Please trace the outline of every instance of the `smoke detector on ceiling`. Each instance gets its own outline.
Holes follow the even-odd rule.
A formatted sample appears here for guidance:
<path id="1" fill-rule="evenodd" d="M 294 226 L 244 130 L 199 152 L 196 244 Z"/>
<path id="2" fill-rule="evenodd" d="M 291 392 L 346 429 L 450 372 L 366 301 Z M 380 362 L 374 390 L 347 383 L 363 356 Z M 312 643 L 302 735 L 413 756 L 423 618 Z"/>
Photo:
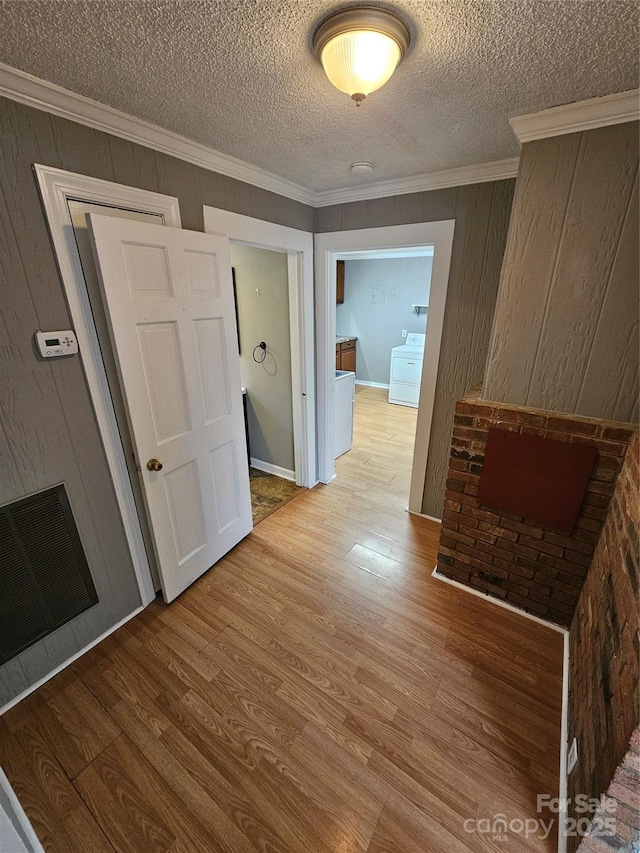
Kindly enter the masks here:
<path id="1" fill-rule="evenodd" d="M 355 162 L 350 167 L 350 171 L 355 175 L 367 175 L 373 172 L 374 168 L 374 164 L 367 162 Z"/>

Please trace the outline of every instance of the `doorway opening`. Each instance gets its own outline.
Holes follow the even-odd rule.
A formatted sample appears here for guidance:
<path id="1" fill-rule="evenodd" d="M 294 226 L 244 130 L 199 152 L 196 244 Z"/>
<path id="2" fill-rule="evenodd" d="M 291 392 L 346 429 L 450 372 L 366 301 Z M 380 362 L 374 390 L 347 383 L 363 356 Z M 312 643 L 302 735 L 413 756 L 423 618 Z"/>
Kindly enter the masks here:
<path id="1" fill-rule="evenodd" d="M 159 583 L 148 527 L 143 530 L 145 516 L 141 494 L 136 492 L 137 478 L 128 428 L 108 334 L 103 334 L 107 326 L 86 229 L 85 213 L 94 213 L 162 224 L 170 228 L 181 228 L 179 204 L 176 198 L 36 164 L 35 170 L 51 236 L 82 358 L 82 363 L 106 457 L 140 594 L 141 608 L 155 598 Z"/>
<path id="2" fill-rule="evenodd" d="M 142 607 L 155 597 L 157 579 L 152 577 L 153 557 L 156 553 L 164 597 L 169 601 L 251 529 L 249 477 L 246 467 L 239 367 L 233 341 L 235 318 L 228 239 L 180 230 L 178 199 L 39 166 L 36 170 L 87 379 L 139 587 Z M 94 240 L 101 236 L 101 262 L 108 262 L 110 287 L 125 279 L 125 271 L 111 272 L 124 256 L 117 248 L 124 238 L 129 254 L 163 246 L 155 260 L 164 266 L 156 280 L 181 288 L 185 307 L 206 311 L 206 317 L 179 314 L 176 321 L 147 323 L 144 340 L 138 335 L 132 347 L 128 314 L 122 307 L 135 290 L 149 291 L 142 279 L 121 298 L 111 289 L 111 327 L 116 309 L 121 337 L 118 350 L 123 383 L 128 378 L 126 429 L 117 412 L 119 378 L 112 377 L 105 351 L 117 352 L 108 335 L 99 335 L 99 328 L 108 325 L 98 318 L 102 298 L 93 298 L 87 281 L 88 255 L 82 249 L 84 216 L 91 215 Z M 163 460 L 151 458 L 158 435 L 161 417 L 173 441 L 200 432 L 197 439 Z M 154 543 L 150 549 L 142 528 L 145 520 L 135 493 L 136 479 L 143 478 L 144 507 Z M 128 264 L 126 276 L 145 276 L 147 259 Z M 134 384 L 141 378 L 153 380 L 154 388 L 139 393 Z M 177 344 L 166 346 L 148 336 L 158 330 Z M 175 332 L 180 322 L 195 329 L 195 334 Z M 167 263 L 182 264 L 176 276 L 165 269 Z M 154 368 L 139 371 L 139 356 Z M 141 401 L 136 411 L 137 433 L 131 403 Z M 110 297 L 104 266 L 105 296 Z M 201 295 L 196 301 L 187 297 L 196 291 Z M 174 300 L 161 303 L 173 311 Z M 193 410 L 188 398 L 199 401 Z M 225 400 L 220 413 L 214 406 Z M 208 475 L 204 488 L 201 473 Z"/>
<path id="3" fill-rule="evenodd" d="M 203 206 L 205 232 L 228 236 L 233 258 L 238 258 L 244 249 L 266 253 L 254 257 L 254 282 L 251 297 L 259 309 L 271 309 L 261 283 L 262 271 L 256 258 L 262 257 L 275 268 L 274 254 L 280 259 L 278 263 L 286 265 L 288 306 L 290 397 L 290 406 L 293 428 L 293 465 L 287 468 L 280 462 L 273 467 L 261 466 L 263 470 L 281 476 L 294 476 L 296 485 L 311 488 L 318 482 L 316 460 L 316 433 L 315 372 L 313 294 L 313 237 L 311 233 L 215 208 Z M 266 371 L 273 368 L 269 353 L 269 337 L 258 330 L 267 326 L 258 324 L 249 337 L 250 352 L 245 352 L 245 341 L 241 340 L 242 357 L 253 358 L 254 348 L 262 342 L 266 343 L 266 351 L 256 350 L 256 360 L 266 359 L 257 369 Z M 256 450 L 253 446 L 249 454 L 255 459 L 261 459 L 257 454 L 264 443 L 261 439 Z M 281 290 L 278 297 L 282 314 L 284 310 L 284 298 Z M 236 269 L 237 293 L 243 285 Z M 284 339 L 284 327 L 279 317 L 281 343 Z M 251 421 L 252 415 L 248 400 L 247 420 Z M 254 427 L 260 429 L 256 417 Z M 238 304 L 239 314 L 243 307 Z M 252 369 L 256 366 L 247 361 Z"/>
<path id="4" fill-rule="evenodd" d="M 90 201 L 68 198 L 67 205 L 73 230 L 73 236 L 82 268 L 89 305 L 98 340 L 107 383 L 119 434 L 138 520 L 155 590 L 161 590 L 160 577 L 141 485 L 137 470 L 132 439 L 127 420 L 125 403 L 118 377 L 114 350 L 101 293 L 87 225 L 86 215 L 93 213 L 164 225 L 163 219 L 159 214 L 140 211 L 122 206 L 105 205 Z"/>
<path id="5" fill-rule="evenodd" d="M 434 249 L 432 245 L 387 250 L 343 252 L 336 255 L 336 309 L 335 451 L 337 475 L 397 493 L 400 500 L 406 502 L 409 492 L 425 341 L 428 329 L 428 310 Z"/>
<path id="6" fill-rule="evenodd" d="M 253 522 L 257 524 L 297 494 L 301 489 L 296 484 L 290 321 L 288 286 L 288 258 L 286 252 L 235 243 L 230 246 L 236 306 L 241 380 L 243 388 L 246 432 L 249 463 Z"/>
<path id="7" fill-rule="evenodd" d="M 251 466 L 289 480 L 295 480 L 294 446 L 287 257 L 285 253 L 257 247 L 231 244 L 230 248 L 236 300 L 241 380 L 246 394 L 246 408 L 249 454 Z"/>
<path id="8" fill-rule="evenodd" d="M 408 504 L 409 511 L 421 514 L 437 377 L 455 220 L 316 234 L 316 310 L 318 389 L 318 465 L 319 481 L 327 483 L 335 477 L 336 423 L 336 380 L 335 369 L 337 261 L 354 252 L 366 253 L 399 250 L 432 250 L 432 268 L 428 304 L 428 333 L 425 338 L 423 364 L 419 389 L 415 436 Z"/>

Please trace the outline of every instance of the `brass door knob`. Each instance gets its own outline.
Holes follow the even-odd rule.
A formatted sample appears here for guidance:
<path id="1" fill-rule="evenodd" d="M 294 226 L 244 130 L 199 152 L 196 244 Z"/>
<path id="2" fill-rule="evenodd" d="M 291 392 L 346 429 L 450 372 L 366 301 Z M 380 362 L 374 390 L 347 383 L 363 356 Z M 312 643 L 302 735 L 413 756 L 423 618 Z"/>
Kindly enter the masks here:
<path id="1" fill-rule="evenodd" d="M 150 471 L 154 471 L 158 472 L 162 470 L 164 464 L 157 459 L 151 457 L 146 464 L 147 469 Z"/>

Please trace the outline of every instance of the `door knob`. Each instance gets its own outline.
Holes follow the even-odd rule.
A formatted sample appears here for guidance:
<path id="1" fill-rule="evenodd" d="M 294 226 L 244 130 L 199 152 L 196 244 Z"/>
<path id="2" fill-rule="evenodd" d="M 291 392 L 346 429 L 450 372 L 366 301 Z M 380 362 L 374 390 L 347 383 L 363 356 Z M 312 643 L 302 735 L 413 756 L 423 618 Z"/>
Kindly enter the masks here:
<path id="1" fill-rule="evenodd" d="M 154 471 L 158 472 L 162 470 L 164 464 L 158 460 L 154 458 L 150 458 L 146 464 L 147 469 L 150 471 Z"/>

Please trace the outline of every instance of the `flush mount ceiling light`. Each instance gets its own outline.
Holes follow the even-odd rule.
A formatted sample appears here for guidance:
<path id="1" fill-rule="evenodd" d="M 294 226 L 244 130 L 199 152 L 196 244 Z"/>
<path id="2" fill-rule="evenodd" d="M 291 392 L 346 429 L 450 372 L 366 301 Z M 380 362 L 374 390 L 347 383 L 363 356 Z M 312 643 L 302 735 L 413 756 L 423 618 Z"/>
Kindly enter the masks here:
<path id="1" fill-rule="evenodd" d="M 388 11 L 367 6 L 359 6 L 334 13 L 320 24 L 313 37 L 313 47 L 330 81 L 335 87 L 351 96 L 359 107 L 367 95 L 383 86 L 390 78 L 403 57 L 409 45 L 409 31 L 400 19 Z"/>

